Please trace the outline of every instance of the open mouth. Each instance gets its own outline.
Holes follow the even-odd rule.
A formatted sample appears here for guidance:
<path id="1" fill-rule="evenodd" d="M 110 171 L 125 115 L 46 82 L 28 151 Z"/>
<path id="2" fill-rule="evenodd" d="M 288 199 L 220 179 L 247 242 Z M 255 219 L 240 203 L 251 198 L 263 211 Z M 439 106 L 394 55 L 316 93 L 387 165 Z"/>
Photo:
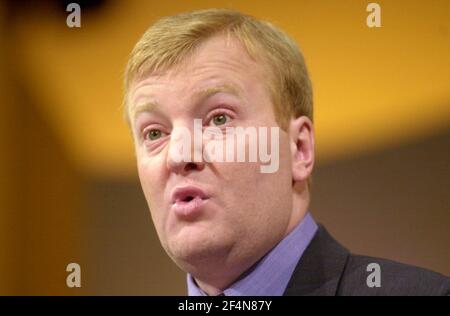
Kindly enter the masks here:
<path id="1" fill-rule="evenodd" d="M 196 214 L 199 214 L 201 207 L 209 198 L 203 190 L 195 186 L 187 186 L 185 187 L 179 187 L 175 188 L 171 195 L 172 205 L 172 210 L 178 215 L 182 217 L 191 217 Z"/>
<path id="2" fill-rule="evenodd" d="M 194 196 L 189 196 L 191 195 L 188 196 L 181 200 L 183 202 L 189 202 L 193 200 L 194 198 Z"/>
<path id="3" fill-rule="evenodd" d="M 184 187 L 178 187 L 174 189 L 171 195 L 172 204 L 173 203 L 188 203 L 194 200 L 199 199 L 203 200 L 208 199 L 208 197 L 204 191 L 198 187 L 194 186 L 186 186 Z"/>
<path id="4" fill-rule="evenodd" d="M 195 195 L 188 195 L 182 198 L 178 198 L 180 199 L 175 200 L 174 204 L 179 204 L 177 205 L 192 203 L 201 201 L 206 200 L 208 199 L 206 198 L 202 198 L 201 196 Z"/>

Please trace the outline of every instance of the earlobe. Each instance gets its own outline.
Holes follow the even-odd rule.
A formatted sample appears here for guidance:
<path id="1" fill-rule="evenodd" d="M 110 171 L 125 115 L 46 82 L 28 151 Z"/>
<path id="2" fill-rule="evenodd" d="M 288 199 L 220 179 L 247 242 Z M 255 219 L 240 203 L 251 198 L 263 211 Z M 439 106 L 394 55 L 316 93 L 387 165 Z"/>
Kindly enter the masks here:
<path id="1" fill-rule="evenodd" d="M 292 176 L 294 182 L 298 182 L 305 181 L 312 173 L 314 162 L 314 136 L 313 125 L 310 119 L 306 115 L 290 120 L 290 126 L 289 131 L 291 144 L 292 164 Z"/>

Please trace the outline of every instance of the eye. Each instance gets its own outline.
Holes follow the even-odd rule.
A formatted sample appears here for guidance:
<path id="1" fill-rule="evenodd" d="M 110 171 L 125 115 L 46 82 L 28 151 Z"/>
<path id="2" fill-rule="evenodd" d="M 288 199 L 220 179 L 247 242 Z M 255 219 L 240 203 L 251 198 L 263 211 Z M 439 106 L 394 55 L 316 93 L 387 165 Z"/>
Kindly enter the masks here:
<path id="1" fill-rule="evenodd" d="M 219 126 L 224 124 L 228 122 L 229 118 L 229 116 L 225 114 L 216 114 L 218 115 L 214 115 L 211 121 L 212 124 L 216 126 Z"/>
<path id="2" fill-rule="evenodd" d="M 158 139 L 162 137 L 164 133 L 160 130 L 156 129 L 151 129 L 145 133 L 145 139 L 148 140 L 153 141 Z"/>

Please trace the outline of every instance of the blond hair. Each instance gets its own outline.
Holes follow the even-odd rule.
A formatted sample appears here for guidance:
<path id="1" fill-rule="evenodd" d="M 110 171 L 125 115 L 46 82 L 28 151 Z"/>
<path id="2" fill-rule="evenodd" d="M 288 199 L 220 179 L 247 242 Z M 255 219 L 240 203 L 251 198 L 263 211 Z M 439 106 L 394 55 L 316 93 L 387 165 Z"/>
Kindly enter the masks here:
<path id="1" fill-rule="evenodd" d="M 272 80 L 269 84 L 276 118 L 282 128 L 286 128 L 291 117 L 307 116 L 313 121 L 313 110 L 312 89 L 304 59 L 296 44 L 284 33 L 267 22 L 257 20 L 250 16 L 234 11 L 226 9 L 210 9 L 180 14 L 160 19 L 147 30 L 137 43 L 132 51 L 125 72 L 125 114 L 128 118 L 128 91 L 131 83 L 149 73 L 166 70 L 179 64 L 201 43 L 213 36 L 224 32 L 235 36 L 245 47 L 250 56 L 254 59 L 262 61 L 267 67 L 272 76 Z"/>

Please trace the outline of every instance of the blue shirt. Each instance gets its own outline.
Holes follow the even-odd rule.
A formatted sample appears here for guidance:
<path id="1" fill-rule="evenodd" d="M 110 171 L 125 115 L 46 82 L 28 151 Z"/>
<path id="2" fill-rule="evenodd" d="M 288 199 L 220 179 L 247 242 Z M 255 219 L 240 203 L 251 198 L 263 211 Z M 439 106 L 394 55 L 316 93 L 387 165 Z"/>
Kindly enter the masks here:
<path id="1" fill-rule="evenodd" d="M 252 267 L 250 272 L 223 291 L 225 296 L 282 296 L 293 273 L 295 268 L 303 253 L 311 241 L 317 230 L 317 225 L 311 215 L 307 213 L 300 223 L 282 240 L 256 264 Z M 192 276 L 188 274 L 187 278 L 188 292 L 189 296 L 204 296 L 208 295 L 198 287 Z"/>

